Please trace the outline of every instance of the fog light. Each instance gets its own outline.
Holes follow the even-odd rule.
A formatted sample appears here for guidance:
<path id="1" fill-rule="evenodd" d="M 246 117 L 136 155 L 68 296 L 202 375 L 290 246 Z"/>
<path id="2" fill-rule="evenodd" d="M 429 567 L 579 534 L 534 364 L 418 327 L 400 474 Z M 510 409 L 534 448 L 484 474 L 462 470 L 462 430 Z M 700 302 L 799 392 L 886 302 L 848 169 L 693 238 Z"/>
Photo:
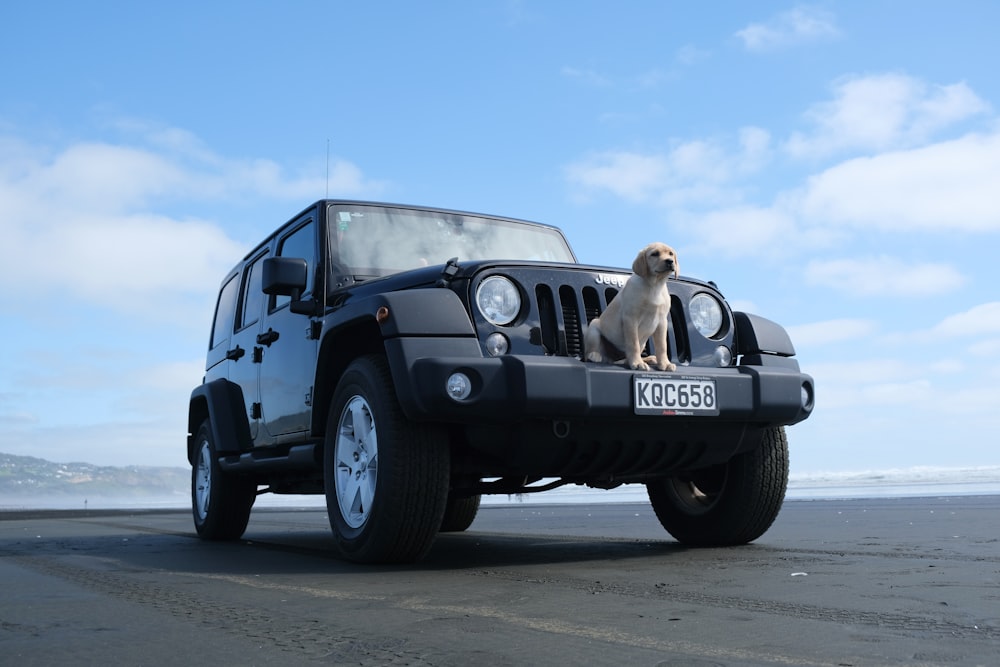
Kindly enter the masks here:
<path id="1" fill-rule="evenodd" d="M 472 383 L 469 377 L 463 373 L 459 372 L 455 372 L 449 376 L 446 382 L 446 392 L 451 399 L 458 401 L 466 400 L 471 394 L 472 388 Z"/>
<path id="2" fill-rule="evenodd" d="M 803 384 L 801 388 L 801 404 L 803 409 L 811 409 L 813 401 L 812 388 L 807 384 Z"/>
<path id="3" fill-rule="evenodd" d="M 730 349 L 725 346 L 718 346 L 715 350 L 713 356 L 718 367 L 727 367 L 731 365 L 733 357 Z"/>
<path id="4" fill-rule="evenodd" d="M 509 341 L 502 333 L 494 332 L 488 336 L 485 342 L 486 351 L 491 356 L 495 357 L 503 355 L 507 353 L 509 349 Z"/>

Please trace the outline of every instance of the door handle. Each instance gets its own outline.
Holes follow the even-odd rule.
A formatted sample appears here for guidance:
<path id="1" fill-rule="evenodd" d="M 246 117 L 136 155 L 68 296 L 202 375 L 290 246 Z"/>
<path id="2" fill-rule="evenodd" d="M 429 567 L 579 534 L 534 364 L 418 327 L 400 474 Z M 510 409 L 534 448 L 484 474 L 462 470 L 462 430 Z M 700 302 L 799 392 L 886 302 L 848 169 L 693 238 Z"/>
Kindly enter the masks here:
<path id="1" fill-rule="evenodd" d="M 225 357 L 230 360 L 237 360 L 245 355 L 246 351 L 238 345 L 235 348 L 227 351 Z"/>
<path id="2" fill-rule="evenodd" d="M 270 328 L 269 328 L 267 332 L 261 333 L 257 335 L 256 340 L 258 344 L 269 346 L 279 338 L 279 333 Z"/>

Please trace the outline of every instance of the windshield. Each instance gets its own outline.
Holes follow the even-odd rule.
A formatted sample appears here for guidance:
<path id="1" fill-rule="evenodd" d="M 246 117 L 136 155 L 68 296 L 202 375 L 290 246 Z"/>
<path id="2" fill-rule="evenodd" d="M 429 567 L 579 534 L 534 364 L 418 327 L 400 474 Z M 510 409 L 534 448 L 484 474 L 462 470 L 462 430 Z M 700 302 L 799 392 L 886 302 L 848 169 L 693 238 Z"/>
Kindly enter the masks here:
<path id="1" fill-rule="evenodd" d="M 494 219 L 463 214 L 363 205 L 333 204 L 329 210 L 330 237 L 335 245 L 334 252 L 343 266 L 351 273 L 361 275 L 383 275 L 424 266 L 443 264 L 453 257 L 463 260 L 496 259 L 501 260 L 531 260 L 572 263 L 576 260 L 561 234 L 552 228 L 513 221 Z"/>

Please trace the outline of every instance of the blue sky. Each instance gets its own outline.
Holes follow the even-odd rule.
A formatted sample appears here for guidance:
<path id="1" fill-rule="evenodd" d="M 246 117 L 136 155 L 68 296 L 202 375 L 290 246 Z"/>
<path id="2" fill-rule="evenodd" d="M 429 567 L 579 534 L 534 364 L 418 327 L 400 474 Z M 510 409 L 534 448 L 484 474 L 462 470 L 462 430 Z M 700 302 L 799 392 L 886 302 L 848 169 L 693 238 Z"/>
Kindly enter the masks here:
<path id="1" fill-rule="evenodd" d="M 0 267 L 4 337 L 0 355 L 0 451 L 97 464 L 184 465 L 186 399 L 200 379 L 214 297 L 221 277 L 263 235 L 323 195 L 431 205 L 521 217 L 561 226 L 583 262 L 628 267 L 640 246 L 657 239 L 677 247 L 684 273 L 715 281 L 735 306 L 774 319 L 790 329 L 802 366 L 816 378 L 819 404 L 812 419 L 790 430 L 793 473 L 934 466 L 1000 466 L 1000 294 L 995 286 L 1000 213 L 1000 46 L 994 36 L 1000 4 L 989 2 L 923 3 L 647 2 L 369 2 L 63 3 L 42 1 L 0 7 Z"/>

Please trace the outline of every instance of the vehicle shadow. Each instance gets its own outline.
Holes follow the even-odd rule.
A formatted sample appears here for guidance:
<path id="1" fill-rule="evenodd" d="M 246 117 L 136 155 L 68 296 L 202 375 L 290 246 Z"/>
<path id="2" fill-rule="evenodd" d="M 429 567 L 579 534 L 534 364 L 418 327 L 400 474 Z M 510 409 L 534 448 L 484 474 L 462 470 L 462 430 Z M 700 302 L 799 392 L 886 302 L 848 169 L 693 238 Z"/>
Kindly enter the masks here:
<path id="1" fill-rule="evenodd" d="M 241 552 L 237 559 L 244 563 L 252 562 L 258 574 L 267 572 L 262 566 L 269 565 L 277 571 L 315 567 L 315 559 L 326 561 L 319 569 L 325 572 L 410 572 L 451 570 L 456 571 L 523 566 L 584 564 L 590 562 L 622 562 L 652 559 L 667 559 L 688 552 L 689 548 L 670 540 L 648 540 L 578 536 L 557 536 L 517 535 L 470 531 L 461 533 L 439 535 L 427 556 L 419 562 L 410 564 L 357 564 L 340 558 L 328 531 L 271 534 L 257 533 L 251 538 L 235 543 L 222 544 L 198 541 L 195 548 L 216 556 L 216 550 L 226 553 L 226 571 L 232 571 L 234 553 Z M 284 554 L 287 568 L 279 561 Z M 264 557 L 264 552 L 276 557 Z"/>
<path id="2" fill-rule="evenodd" d="M 51 557 L 73 556 L 97 559 L 114 568 L 163 570 L 216 575 L 258 575 L 304 573 L 328 574 L 459 571 L 480 570 L 521 566 L 586 564 L 595 562 L 636 563 L 645 559 L 668 560 L 685 553 L 699 557 L 710 555 L 715 549 L 690 549 L 665 536 L 661 539 L 616 536 L 606 537 L 584 534 L 542 534 L 536 526 L 532 532 L 512 530 L 476 530 L 475 524 L 467 532 L 439 534 L 424 560 L 410 564 L 358 564 L 340 558 L 323 512 L 277 515 L 252 525 L 243 539 L 229 542 L 204 541 L 175 514 L 155 514 L 92 516 L 83 519 L 89 528 L 84 532 L 73 528 L 74 520 L 54 522 L 68 531 L 44 536 L 35 540 L 0 540 L 0 554 Z M 736 549 L 753 549 L 752 545 Z"/>

